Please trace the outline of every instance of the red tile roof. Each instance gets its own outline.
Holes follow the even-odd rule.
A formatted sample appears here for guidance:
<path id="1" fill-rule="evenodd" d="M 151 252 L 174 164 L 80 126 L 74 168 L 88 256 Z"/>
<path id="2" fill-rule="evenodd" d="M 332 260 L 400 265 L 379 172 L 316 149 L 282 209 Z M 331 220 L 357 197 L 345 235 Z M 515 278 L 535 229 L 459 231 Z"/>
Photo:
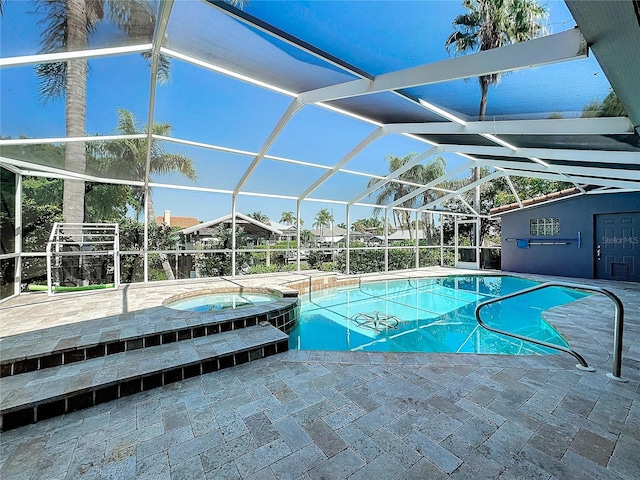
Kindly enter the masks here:
<path id="1" fill-rule="evenodd" d="M 196 225 L 201 222 L 195 217 L 191 217 L 173 216 L 173 214 L 170 218 L 170 227 L 178 227 L 182 229 L 191 227 Z M 164 216 L 156 216 L 156 225 L 163 225 Z"/>
<path id="2" fill-rule="evenodd" d="M 525 200 L 522 201 L 522 206 L 524 207 L 532 205 L 554 201 L 569 196 L 576 195 L 582 193 L 580 189 L 573 187 L 559 191 Z M 490 215 L 506 212 L 520 208 L 519 203 L 514 203 L 493 208 L 490 211 Z M 583 185 L 583 189 L 587 191 L 592 189 L 591 186 Z"/>

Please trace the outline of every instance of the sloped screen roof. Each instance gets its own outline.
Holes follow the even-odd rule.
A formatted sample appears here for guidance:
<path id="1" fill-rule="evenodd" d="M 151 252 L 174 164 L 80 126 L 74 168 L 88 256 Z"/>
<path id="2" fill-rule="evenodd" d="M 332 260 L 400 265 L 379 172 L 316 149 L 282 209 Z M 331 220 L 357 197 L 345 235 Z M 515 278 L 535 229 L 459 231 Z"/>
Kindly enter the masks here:
<path id="1" fill-rule="evenodd" d="M 157 17 L 126 34 L 106 8 L 104 19 L 90 34 L 88 49 L 61 45 L 42 50 L 47 11 L 30 2 L 7 3 L 2 21 L 2 87 L 0 163 L 26 171 L 42 170 L 59 176 L 70 173 L 60 160 L 16 154 L 16 146 L 27 144 L 57 145 L 79 140 L 64 127 L 64 101 L 44 102 L 33 66 L 69 62 L 71 50 L 88 61 L 86 141 L 89 145 L 107 135 L 122 135 L 117 129 L 116 106 L 132 111 L 140 122 L 143 137 L 147 120 L 172 124 L 168 135 L 154 137 L 172 151 L 186 152 L 195 159 L 199 178 L 189 181 L 161 175 L 151 178 L 157 196 L 177 185 L 183 190 L 256 198 L 256 206 L 268 201 L 327 202 L 332 205 L 375 206 L 373 185 L 397 180 L 399 172 L 389 172 L 385 156 L 417 154 L 423 163 L 438 155 L 446 157 L 448 173 L 441 182 L 469 175 L 451 171 L 482 165 L 490 175 L 531 175 L 611 189 L 640 189 L 640 119 L 639 72 L 640 32 L 630 2 L 549 2 L 549 21 L 543 37 L 488 51 L 458 55 L 444 48 L 454 17 L 464 12 L 459 2 L 441 1 L 409 2 L 353 2 L 253 1 L 238 9 L 222 1 L 150 1 Z M 602 100 L 614 89 L 631 117 L 582 118 L 589 105 Z M 489 88 L 485 119 L 478 121 L 479 75 L 502 74 L 500 83 Z M 160 61 L 171 65 L 171 82 L 160 83 L 148 71 Z M 73 175 L 128 181 L 127 176 L 89 168 Z M 213 214 L 199 214 L 208 219 L 229 212 L 228 204 Z M 175 213 L 194 216 L 190 210 Z M 622 46 L 616 36 L 626 38 Z"/>

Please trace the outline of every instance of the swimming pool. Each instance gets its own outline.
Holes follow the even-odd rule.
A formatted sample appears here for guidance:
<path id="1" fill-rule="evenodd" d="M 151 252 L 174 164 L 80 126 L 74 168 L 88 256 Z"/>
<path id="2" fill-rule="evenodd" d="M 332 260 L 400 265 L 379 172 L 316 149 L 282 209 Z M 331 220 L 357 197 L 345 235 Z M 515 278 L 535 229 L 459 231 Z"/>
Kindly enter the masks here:
<path id="1" fill-rule="evenodd" d="M 409 279 L 366 283 L 354 288 L 325 290 L 307 295 L 301 299 L 301 313 L 298 325 L 290 332 L 289 349 L 356 351 L 524 354 L 557 353 L 553 350 L 490 332 L 478 326 L 474 314 L 474 309 L 478 303 L 533 286 L 536 282 L 509 276 L 465 276 L 457 277 Z M 555 287 L 489 305 L 481 311 L 483 321 L 490 326 L 567 347 L 568 343 L 541 315 L 544 310 L 582 298 L 588 294 Z"/>

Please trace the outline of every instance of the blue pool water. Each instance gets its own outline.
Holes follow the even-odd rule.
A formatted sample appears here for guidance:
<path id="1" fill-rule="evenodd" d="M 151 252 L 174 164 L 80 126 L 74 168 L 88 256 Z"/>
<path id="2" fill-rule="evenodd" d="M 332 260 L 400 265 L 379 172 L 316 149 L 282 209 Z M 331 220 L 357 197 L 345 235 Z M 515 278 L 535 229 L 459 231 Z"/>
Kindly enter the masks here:
<path id="1" fill-rule="evenodd" d="M 509 276 L 467 276 L 463 277 L 431 278 L 364 283 L 355 288 L 314 292 L 302 299 L 300 320 L 295 329 L 289 333 L 290 349 L 356 351 L 521 354 L 556 353 L 556 351 L 490 332 L 478 326 L 474 314 L 475 306 L 481 302 L 533 286 L 536 282 Z M 588 294 L 557 287 L 553 287 L 483 307 L 480 318 L 490 326 L 564 346 L 569 345 L 556 330 L 543 320 L 541 313 L 546 309 L 573 301 Z"/>

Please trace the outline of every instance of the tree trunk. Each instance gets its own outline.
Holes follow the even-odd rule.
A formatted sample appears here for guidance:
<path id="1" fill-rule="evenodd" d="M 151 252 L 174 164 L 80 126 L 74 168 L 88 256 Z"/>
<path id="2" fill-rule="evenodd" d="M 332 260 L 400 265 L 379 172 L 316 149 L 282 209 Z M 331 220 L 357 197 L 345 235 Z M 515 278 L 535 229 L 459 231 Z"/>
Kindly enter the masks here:
<path id="1" fill-rule="evenodd" d="M 163 270 L 168 280 L 176 280 L 172 269 L 167 257 L 166 253 L 159 253 L 159 257 L 161 261 Z M 148 221 L 149 225 L 156 222 L 155 213 L 153 205 L 151 198 L 149 198 L 147 216 L 148 214 Z"/>
<path id="2" fill-rule="evenodd" d="M 86 102 L 87 60 L 69 60 L 67 64 L 66 95 L 66 133 L 68 137 L 84 136 L 86 132 Z M 82 50 L 87 48 L 87 16 L 85 0 L 67 0 L 67 25 L 68 39 L 67 44 L 68 50 Z M 63 192 L 63 217 L 66 222 L 81 223 L 85 220 L 84 205 L 84 181 L 76 180 L 65 180 Z M 69 171 L 84 174 L 86 166 L 86 151 L 84 142 L 72 142 L 66 144 L 65 155 L 65 169 Z"/>
<path id="3" fill-rule="evenodd" d="M 490 83 L 490 77 L 486 76 L 481 76 L 479 80 L 481 91 L 481 98 L 478 119 L 480 121 L 484 121 L 486 113 L 488 90 Z M 472 206 L 479 213 L 481 213 L 481 195 L 480 186 L 478 185 L 474 190 L 474 198 Z M 481 176 L 481 170 L 479 166 L 473 168 L 473 172 L 472 181 L 475 182 L 480 180 Z M 476 236 L 476 230 L 474 227 L 471 235 L 473 246 L 479 246 L 479 240 Z M 479 217 L 475 220 L 479 221 Z"/>

